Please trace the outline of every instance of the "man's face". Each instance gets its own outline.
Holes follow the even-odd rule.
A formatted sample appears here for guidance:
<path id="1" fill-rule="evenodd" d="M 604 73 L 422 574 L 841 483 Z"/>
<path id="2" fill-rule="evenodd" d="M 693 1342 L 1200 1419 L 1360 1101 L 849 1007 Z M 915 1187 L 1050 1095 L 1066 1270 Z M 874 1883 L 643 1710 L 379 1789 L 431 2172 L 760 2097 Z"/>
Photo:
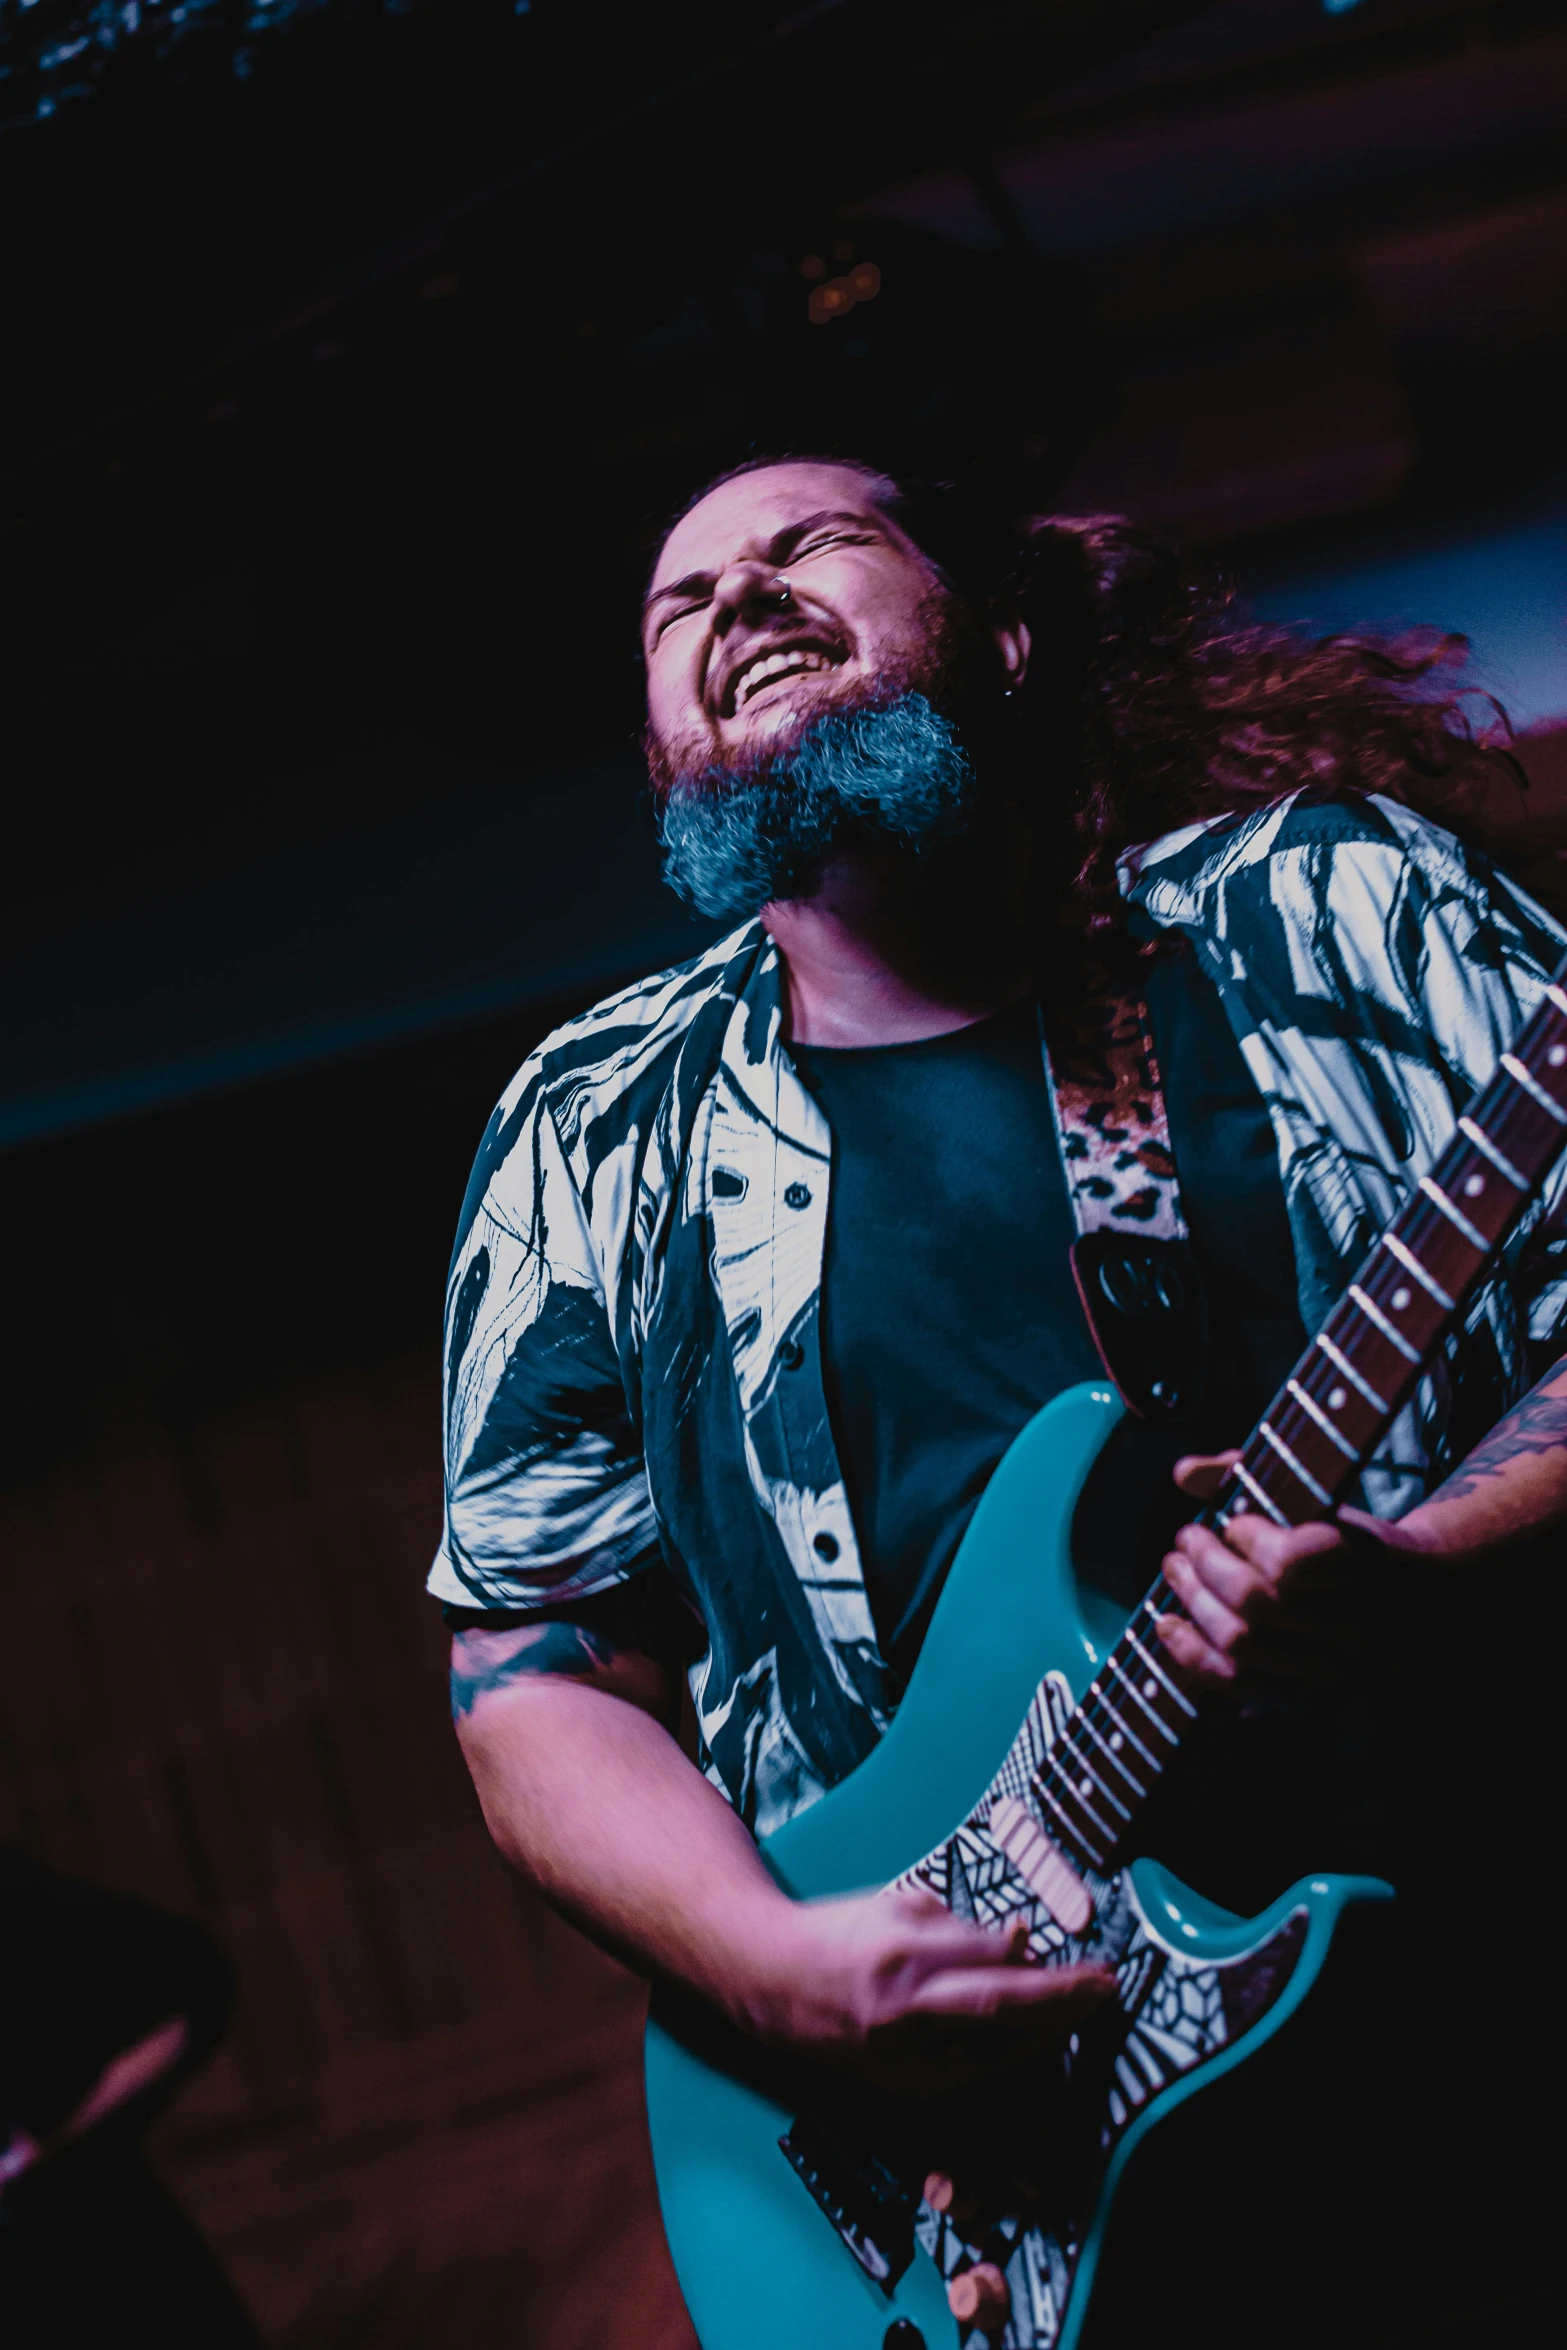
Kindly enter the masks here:
<path id="1" fill-rule="evenodd" d="M 741 764 L 835 705 L 854 704 L 880 688 L 914 684 L 933 647 L 932 605 L 942 593 L 934 567 L 872 502 L 870 480 L 850 467 L 824 463 L 783 463 L 722 484 L 678 523 L 660 553 L 645 604 L 643 627 L 650 731 L 665 769 L 692 770 Z"/>

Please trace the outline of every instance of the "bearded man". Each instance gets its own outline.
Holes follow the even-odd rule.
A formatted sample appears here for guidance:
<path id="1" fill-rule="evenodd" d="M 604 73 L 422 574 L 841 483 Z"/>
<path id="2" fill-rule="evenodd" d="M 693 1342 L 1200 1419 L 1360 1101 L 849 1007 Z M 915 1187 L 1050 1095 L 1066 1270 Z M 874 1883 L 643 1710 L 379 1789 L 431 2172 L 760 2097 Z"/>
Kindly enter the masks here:
<path id="1" fill-rule="evenodd" d="M 589 1935 L 758 2036 L 881 2075 L 935 2043 L 978 2069 L 1075 2029 L 1110 1986 L 1099 1969 L 1020 1966 L 1009 1938 L 910 1898 L 786 1899 L 755 1845 L 862 1762 L 899 1707 L 964 1528 L 1010 1441 L 1054 1394 L 1104 1372 L 1071 1266 L 1082 1204 L 1050 1079 L 1052 1037 L 1106 972 L 1142 1000 L 1209 1329 L 1206 1353 L 1122 1426 L 1078 1515 L 1083 1570 L 1130 1603 L 1162 1566 L 1186 1613 L 1162 1619 L 1167 1669 L 1212 1702 L 1161 1796 L 1152 1847 L 1216 1900 L 1253 1909 L 1306 1868 L 1389 1864 L 1423 1808 L 1406 1704 L 1386 1769 L 1376 1715 L 1389 1685 L 1385 1559 L 1406 1600 L 1407 1699 L 1453 1625 L 1567 1513 L 1567 1374 L 1552 1364 L 1563 1289 L 1540 1231 L 1516 1244 L 1364 1478 L 1365 1510 L 1295 1532 L 1243 1515 L 1219 1532 L 1183 1523 L 1535 1005 L 1563 947 L 1554 922 L 1416 803 L 1453 808 L 1484 763 L 1434 653 L 1242 628 L 1159 547 L 1114 520 L 1007 523 L 957 493 L 909 488 L 855 463 L 791 458 L 750 465 L 700 493 L 663 538 L 644 602 L 649 757 L 670 882 L 704 913 L 740 923 L 719 945 L 568 1022 L 528 1059 L 491 1120 L 462 1213 L 447 1307 L 447 1523 L 430 1586 L 449 1609 L 457 1728 L 497 1845 L 519 1871 Z M 1384 1987 L 1377 2031 L 1293 2025 L 1297 2072 L 1269 2074 L 1284 2152 L 1234 2154 L 1265 2112 L 1210 2092 L 1182 2195 L 1164 2193 L 1090 2322 L 1104 2342 L 1182 2304 L 1207 2341 L 1390 2329 L 1463 2305 L 1453 2277 L 1416 2279 L 1366 2217 L 1425 2125 L 1355 2126 L 1334 2085 L 1396 2039 Z M 1308 2244 L 1324 2265 L 1288 2308 L 1256 2299 Z M 677 1735 L 682 1676 L 695 1712 L 694 1759 Z M 1501 2289 L 1467 2268 L 1470 2301 Z"/>

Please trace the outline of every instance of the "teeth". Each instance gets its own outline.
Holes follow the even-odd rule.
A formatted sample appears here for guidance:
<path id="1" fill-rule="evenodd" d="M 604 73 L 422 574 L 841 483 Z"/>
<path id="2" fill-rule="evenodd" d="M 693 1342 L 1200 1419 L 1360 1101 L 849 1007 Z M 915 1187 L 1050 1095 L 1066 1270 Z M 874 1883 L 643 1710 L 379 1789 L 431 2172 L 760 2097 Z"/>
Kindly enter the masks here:
<path id="1" fill-rule="evenodd" d="M 832 665 L 826 655 L 803 648 L 797 648 L 768 655 L 748 664 L 737 679 L 735 697 L 737 707 L 764 684 L 781 675 L 825 670 Z"/>

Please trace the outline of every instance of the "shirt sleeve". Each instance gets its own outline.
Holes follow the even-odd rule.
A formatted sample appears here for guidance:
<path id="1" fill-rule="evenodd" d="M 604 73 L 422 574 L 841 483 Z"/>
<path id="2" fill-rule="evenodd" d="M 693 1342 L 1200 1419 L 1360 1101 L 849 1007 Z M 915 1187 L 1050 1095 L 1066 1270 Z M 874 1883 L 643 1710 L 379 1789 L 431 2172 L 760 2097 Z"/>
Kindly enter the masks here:
<path id="1" fill-rule="evenodd" d="M 1516 882 L 1446 833 L 1384 800 L 1395 837 L 1385 854 L 1363 848 L 1337 868 L 1346 902 L 1336 907 L 1336 936 L 1371 943 L 1361 985 L 1377 1001 L 1407 1007 L 1413 1030 L 1435 1047 L 1455 1113 L 1494 1074 L 1498 1061 L 1539 1006 L 1567 945 L 1562 929 Z M 1566 1160 L 1558 1166 L 1503 1257 L 1503 1269 L 1535 1358 L 1532 1375 L 1559 1349 L 1567 1319 L 1567 1244 L 1561 1228 L 1567 1203 Z"/>
<path id="2" fill-rule="evenodd" d="M 1445 1057 L 1475 1090 L 1489 1080 L 1503 1052 L 1538 1008 L 1567 946 L 1561 926 L 1512 879 L 1481 858 L 1463 857 L 1469 890 L 1462 898 L 1452 889 L 1449 865 L 1453 853 L 1444 836 L 1426 831 L 1419 842 L 1432 915 L 1424 927 L 1419 1004 Z M 1560 1162 L 1503 1260 L 1536 1358 L 1531 1369 L 1536 1377 L 1561 1344 L 1567 1315 L 1567 1243 L 1562 1228 L 1567 1199 L 1567 1161 Z"/>
<path id="3" fill-rule="evenodd" d="M 470 1181 L 448 1286 L 444 1344 L 445 1522 L 427 1588 L 449 1605 L 528 1611 L 606 1591 L 658 1561 L 657 1531 L 639 1439 L 632 1422 L 606 1305 L 603 1272 L 580 1193 L 560 1143 L 537 1062 L 526 1064 L 491 1120 Z"/>

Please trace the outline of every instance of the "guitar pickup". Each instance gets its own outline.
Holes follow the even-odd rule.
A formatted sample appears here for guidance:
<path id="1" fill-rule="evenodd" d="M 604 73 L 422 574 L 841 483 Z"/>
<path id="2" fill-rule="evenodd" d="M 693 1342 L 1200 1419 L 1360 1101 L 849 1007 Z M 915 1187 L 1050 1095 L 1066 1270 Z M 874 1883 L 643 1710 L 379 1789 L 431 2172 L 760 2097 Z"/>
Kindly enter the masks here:
<path id="1" fill-rule="evenodd" d="M 852 2148 L 819 2121 L 801 2115 L 779 2141 L 781 2151 L 853 2257 L 868 2276 L 890 2293 L 912 2262 L 915 2246 L 914 2228 L 919 2200 L 884 2162 L 869 2152 Z"/>

